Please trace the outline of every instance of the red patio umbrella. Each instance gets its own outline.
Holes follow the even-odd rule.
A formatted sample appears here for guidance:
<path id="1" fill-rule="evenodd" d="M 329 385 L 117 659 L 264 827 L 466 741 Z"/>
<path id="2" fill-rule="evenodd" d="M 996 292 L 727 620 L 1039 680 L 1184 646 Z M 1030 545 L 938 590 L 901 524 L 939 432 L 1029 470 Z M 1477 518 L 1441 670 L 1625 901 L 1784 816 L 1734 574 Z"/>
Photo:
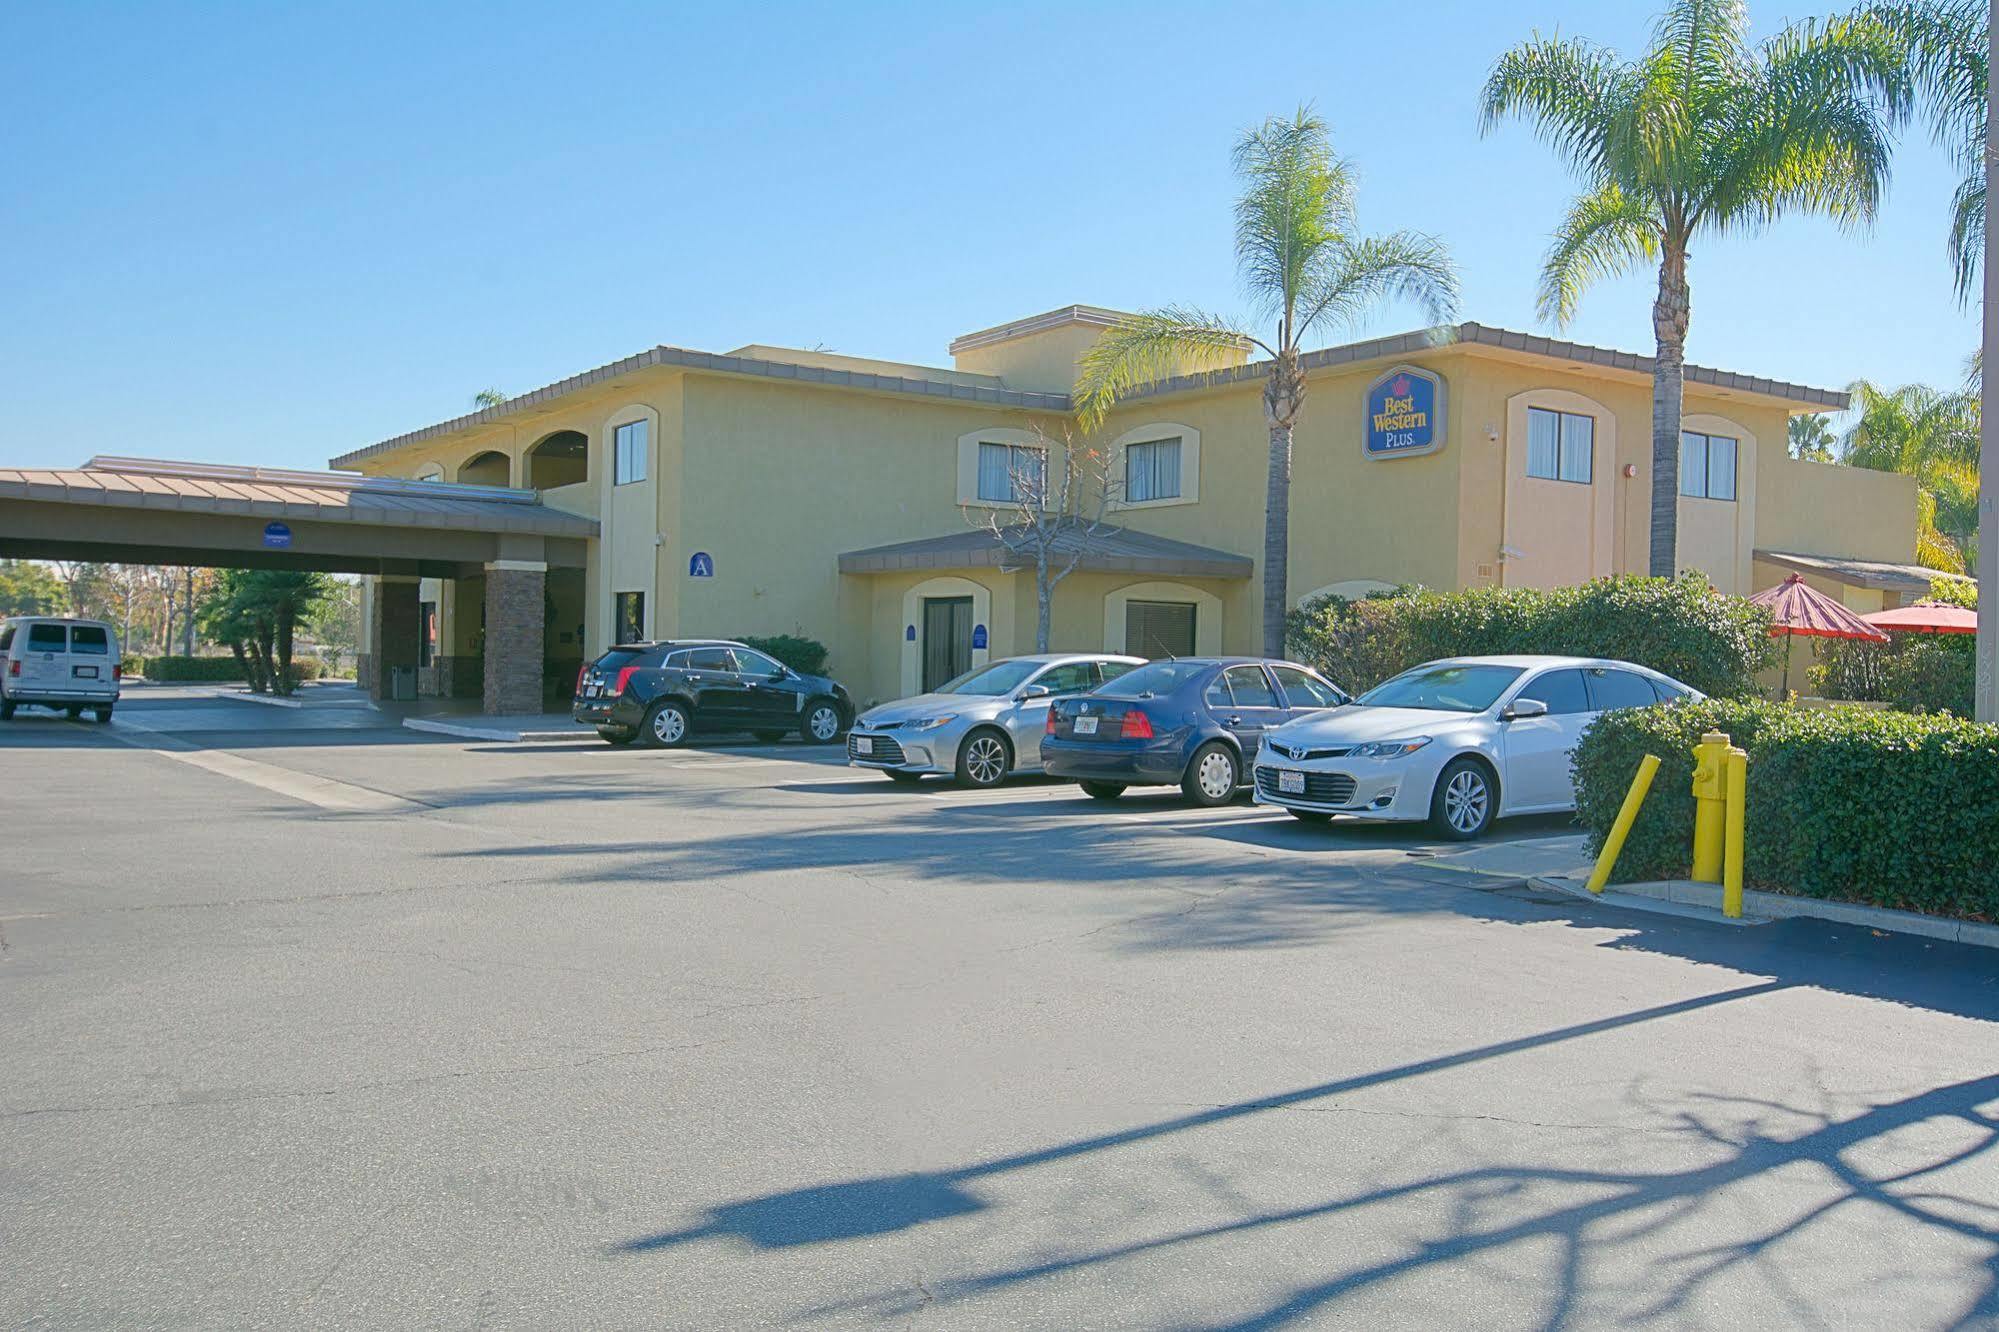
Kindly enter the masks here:
<path id="1" fill-rule="evenodd" d="M 1977 611 L 1970 609 L 1932 600 L 1920 600 L 1908 606 L 1874 613 L 1860 618 L 1878 629 L 1896 632 L 1918 632 L 1948 634 L 1975 634 L 1977 630 Z"/>
<path id="2" fill-rule="evenodd" d="M 1750 602 L 1769 609 L 1773 616 L 1772 636 L 1782 635 L 1793 641 L 1798 636 L 1847 639 L 1885 643 L 1889 640 L 1886 634 L 1836 601 L 1806 584 L 1802 574 L 1793 573 L 1781 583 L 1751 596 Z M 1779 683 L 1778 696 L 1781 700 L 1789 675 L 1791 648 L 1787 641 L 1785 681 Z"/>

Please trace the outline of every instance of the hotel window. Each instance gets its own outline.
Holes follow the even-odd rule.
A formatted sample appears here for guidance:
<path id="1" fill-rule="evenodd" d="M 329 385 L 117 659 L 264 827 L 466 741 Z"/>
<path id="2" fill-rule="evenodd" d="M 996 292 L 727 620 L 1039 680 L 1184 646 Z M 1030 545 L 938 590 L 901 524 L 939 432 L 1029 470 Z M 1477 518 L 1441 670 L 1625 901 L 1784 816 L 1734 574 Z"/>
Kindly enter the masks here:
<path id="1" fill-rule="evenodd" d="M 1735 438 L 1683 431 L 1680 456 L 1680 492 L 1682 496 L 1727 501 L 1737 499 L 1737 472 L 1738 442 Z"/>
<path id="2" fill-rule="evenodd" d="M 1527 476 L 1590 485 L 1593 478 L 1594 419 L 1589 416 L 1538 408 L 1528 408 Z"/>
<path id="3" fill-rule="evenodd" d="M 1196 648 L 1196 606 L 1192 604 L 1133 600 L 1127 603 L 1125 651 L 1131 654 L 1149 657 L 1181 657 L 1194 655 Z"/>
<path id="4" fill-rule="evenodd" d="M 1034 446 L 981 442 L 978 447 L 978 469 L 977 496 L 979 500 L 1000 503 L 1014 503 L 1038 498 L 1044 490 L 1046 462 L 1045 450 Z"/>
<path id="5" fill-rule="evenodd" d="M 620 485 L 646 480 L 648 471 L 649 421 L 642 419 L 617 426 L 614 432 L 614 484 Z"/>
<path id="6" fill-rule="evenodd" d="M 1132 503 L 1177 498 L 1182 494 L 1180 475 L 1181 442 L 1178 438 L 1129 444 L 1125 451 L 1125 500 Z"/>
<path id="7" fill-rule="evenodd" d="M 644 611 L 645 597 L 643 592 L 632 591 L 615 593 L 615 618 L 616 642 L 620 644 L 641 642 L 645 641 L 644 622 Z"/>

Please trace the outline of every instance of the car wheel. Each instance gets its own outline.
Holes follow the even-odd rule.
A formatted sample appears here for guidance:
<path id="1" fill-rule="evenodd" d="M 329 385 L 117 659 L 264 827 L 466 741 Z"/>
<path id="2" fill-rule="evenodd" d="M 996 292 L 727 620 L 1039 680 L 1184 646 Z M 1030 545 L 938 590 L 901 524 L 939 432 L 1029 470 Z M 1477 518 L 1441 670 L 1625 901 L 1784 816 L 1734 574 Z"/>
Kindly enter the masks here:
<path id="1" fill-rule="evenodd" d="M 899 786 L 913 786 L 920 782 L 922 774 L 910 772 L 891 770 L 883 770 L 883 775 Z"/>
<path id="2" fill-rule="evenodd" d="M 807 743 L 828 744 L 835 742 L 843 729 L 842 718 L 838 707 L 829 700 L 819 699 L 808 704 L 801 719 L 800 730 L 801 736 Z"/>
<path id="3" fill-rule="evenodd" d="M 764 744 L 773 744 L 781 742 L 785 736 L 786 732 L 780 731 L 763 730 L 754 733 L 755 739 Z"/>
<path id="4" fill-rule="evenodd" d="M 1326 812 L 1296 809 L 1286 810 L 1293 818 L 1305 823 L 1316 824 L 1325 824 L 1331 821 L 1332 815 Z"/>
<path id="5" fill-rule="evenodd" d="M 107 724 L 112 720 L 113 708 L 109 707 L 101 707 L 94 710 L 95 719 L 100 724 Z"/>
<path id="6" fill-rule="evenodd" d="M 73 721 L 80 720 L 83 710 L 82 706 L 65 706 L 64 711 L 68 719 Z"/>
<path id="7" fill-rule="evenodd" d="M 1497 789 L 1491 770 L 1480 760 L 1467 756 L 1454 760 L 1444 768 L 1436 783 L 1431 804 L 1432 825 L 1438 834 L 1452 840 L 1475 840 L 1488 830 L 1496 815 Z"/>
<path id="8" fill-rule="evenodd" d="M 598 727 L 597 732 L 604 741 L 615 746 L 623 746 L 632 744 L 637 738 L 637 732 L 621 727 Z"/>
<path id="9" fill-rule="evenodd" d="M 1199 748 L 1189 762 L 1181 783 L 1183 792 L 1189 802 L 1207 807 L 1221 806 L 1232 800 L 1239 784 L 1239 772 L 1236 756 L 1228 746 L 1218 741 L 1210 741 Z"/>
<path id="10" fill-rule="evenodd" d="M 1011 767 L 1011 757 L 1006 740 L 997 732 L 987 728 L 972 731 L 960 746 L 956 766 L 956 781 L 960 787 L 985 788 L 997 786 L 1005 779 Z"/>
<path id="11" fill-rule="evenodd" d="M 681 703 L 668 700 L 654 704 L 645 716 L 642 726 L 642 738 L 647 747 L 672 748 L 684 744 L 691 729 L 691 716 Z"/>
<path id="12" fill-rule="evenodd" d="M 1117 799 L 1126 791 L 1126 786 L 1122 784 L 1091 781 L 1083 781 L 1079 783 L 1082 791 L 1090 798 L 1101 801 L 1112 801 Z"/>

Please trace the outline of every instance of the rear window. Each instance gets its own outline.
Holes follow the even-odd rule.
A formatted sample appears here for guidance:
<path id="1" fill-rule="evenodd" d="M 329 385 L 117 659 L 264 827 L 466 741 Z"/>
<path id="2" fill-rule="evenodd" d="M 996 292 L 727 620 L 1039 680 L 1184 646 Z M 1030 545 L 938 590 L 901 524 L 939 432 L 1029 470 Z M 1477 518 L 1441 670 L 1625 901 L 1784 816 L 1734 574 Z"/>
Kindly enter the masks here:
<path id="1" fill-rule="evenodd" d="M 1170 694 L 1191 680 L 1213 669 L 1212 664 L 1186 661 L 1161 661 L 1140 666 L 1099 688 L 1098 693 L 1103 696 L 1129 699 Z"/>
<path id="2" fill-rule="evenodd" d="M 95 655 L 109 655 L 109 637 L 106 630 L 101 626 L 79 625 L 71 629 L 71 650 L 76 653 Z"/>
<path id="3" fill-rule="evenodd" d="M 29 627 L 28 648 L 33 651 L 66 651 L 66 627 L 59 624 L 34 624 Z"/>
<path id="4" fill-rule="evenodd" d="M 641 654 L 639 650 L 632 648 L 613 648 L 602 655 L 595 664 L 595 668 L 601 671 L 611 671 L 619 669 L 635 661 Z"/>

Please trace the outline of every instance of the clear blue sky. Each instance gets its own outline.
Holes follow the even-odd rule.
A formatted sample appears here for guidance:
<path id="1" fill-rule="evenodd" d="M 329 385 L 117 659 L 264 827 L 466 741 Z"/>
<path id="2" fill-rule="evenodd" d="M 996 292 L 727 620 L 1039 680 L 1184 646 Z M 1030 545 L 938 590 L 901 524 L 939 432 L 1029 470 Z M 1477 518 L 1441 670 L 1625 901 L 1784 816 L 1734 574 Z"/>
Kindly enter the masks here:
<path id="1" fill-rule="evenodd" d="M 721 351 L 753 340 L 944 365 L 953 335 L 1074 301 L 1130 308 L 1175 301 L 1240 310 L 1229 249 L 1229 144 L 1242 126 L 1314 101 L 1361 172 L 1363 225 L 1430 229 L 1449 240 L 1464 272 L 1468 318 L 1531 329 L 1537 262 L 1572 185 L 1552 156 L 1519 126 L 1479 139 L 1474 97 L 1493 56 L 1539 23 L 1633 50 L 1651 21 L 1649 4 L 1430 0 L 1424 3 L 1226 6 L 1164 4 L 608 6 L 9 4 L 0 15 L 0 465 L 70 466 L 97 451 L 297 466 L 462 412 L 483 386 L 522 391 L 662 342 Z M 1833 387 L 1855 378 L 1957 382 L 1977 329 L 1953 299 L 1943 250 L 1952 171 L 1918 132 L 1899 155 L 1888 209 L 1870 237 L 1803 220 L 1696 252 L 1691 356 L 1698 362 Z M 1571 337 L 1649 352 L 1649 281 L 1634 278 L 1591 293 Z M 1754 4 L 1760 33 L 1827 7 Z M 1414 326 L 1414 312 L 1391 309 L 1357 335 Z"/>

